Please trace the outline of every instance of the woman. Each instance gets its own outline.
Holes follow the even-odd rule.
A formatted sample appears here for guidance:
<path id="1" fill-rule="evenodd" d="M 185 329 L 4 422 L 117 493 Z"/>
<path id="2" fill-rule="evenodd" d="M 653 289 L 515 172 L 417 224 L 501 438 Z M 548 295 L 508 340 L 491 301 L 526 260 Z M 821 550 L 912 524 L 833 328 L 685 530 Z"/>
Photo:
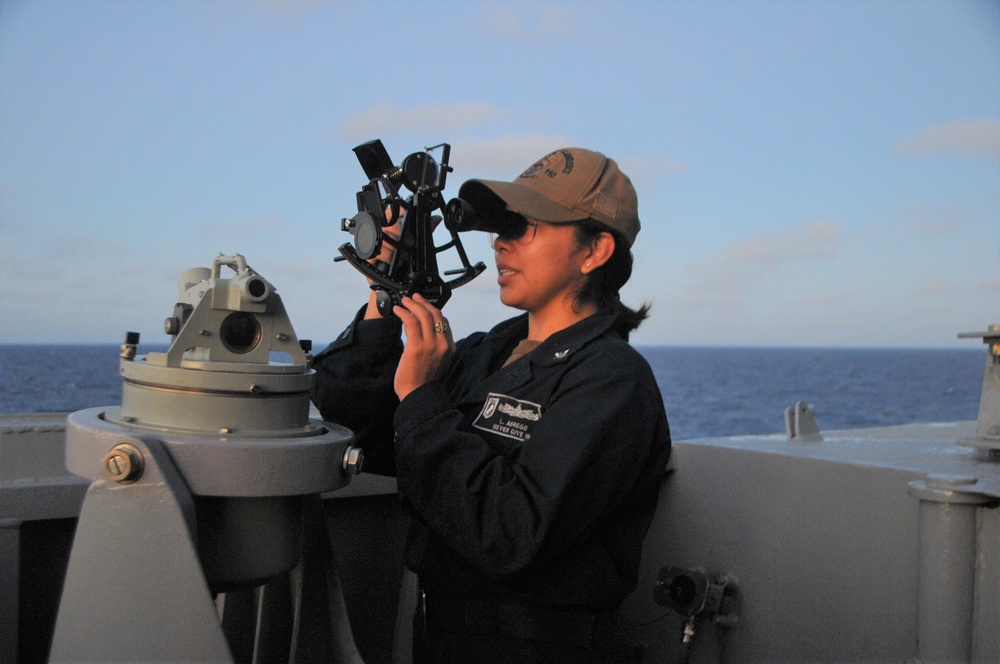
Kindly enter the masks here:
<path id="1" fill-rule="evenodd" d="M 635 662 L 616 615 L 621 602 L 635 589 L 642 541 L 649 526 L 671 450 L 663 401 L 647 362 L 626 343 L 629 333 L 647 316 L 647 306 L 635 312 L 619 302 L 618 291 L 631 275 L 631 247 L 639 230 L 636 191 L 614 161 L 597 152 L 572 147 L 548 154 L 512 182 L 473 180 L 464 183 L 458 195 L 472 204 L 492 237 L 502 302 L 525 313 L 456 343 L 443 313 L 418 295 L 404 299 L 391 318 L 380 317 L 373 299 L 341 337 L 316 358 L 317 384 L 314 400 L 325 419 L 353 428 L 366 452 L 366 470 L 396 474 L 403 509 L 410 519 L 404 560 L 420 578 L 421 596 L 415 621 L 414 654 L 415 662 Z"/>

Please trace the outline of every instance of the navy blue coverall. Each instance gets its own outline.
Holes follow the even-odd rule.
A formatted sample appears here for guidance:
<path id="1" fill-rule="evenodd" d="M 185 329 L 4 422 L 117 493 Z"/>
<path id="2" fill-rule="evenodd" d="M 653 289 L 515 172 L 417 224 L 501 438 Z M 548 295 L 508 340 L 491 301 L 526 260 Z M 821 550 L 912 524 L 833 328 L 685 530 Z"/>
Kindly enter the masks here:
<path id="1" fill-rule="evenodd" d="M 584 653 L 600 650 L 594 618 L 612 615 L 636 586 L 642 541 L 650 524 L 672 447 L 662 397 L 647 361 L 614 330 L 615 317 L 604 310 L 552 335 L 528 355 L 503 367 L 515 346 L 527 335 L 527 314 L 457 342 L 456 358 L 444 378 L 419 387 L 400 403 L 393 392 L 393 377 L 403 348 L 399 319 L 361 320 L 362 312 L 340 337 L 315 358 L 317 377 L 314 400 L 324 419 L 352 428 L 365 452 L 365 470 L 397 476 L 401 504 L 410 521 L 404 554 L 407 566 L 419 575 L 428 619 L 445 630 L 531 641 L 554 659 L 570 657 L 561 647 Z M 580 661 L 620 661 L 612 658 L 581 656 Z M 512 660 L 527 661 L 507 645 Z"/>

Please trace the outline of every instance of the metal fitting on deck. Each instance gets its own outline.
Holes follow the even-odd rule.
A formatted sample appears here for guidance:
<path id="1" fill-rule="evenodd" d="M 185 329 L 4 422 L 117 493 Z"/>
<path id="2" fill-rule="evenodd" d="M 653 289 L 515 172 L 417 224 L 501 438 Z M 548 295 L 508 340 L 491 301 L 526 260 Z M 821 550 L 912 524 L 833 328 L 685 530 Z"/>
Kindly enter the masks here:
<path id="1" fill-rule="evenodd" d="M 938 662 L 971 662 L 974 629 L 977 541 L 976 508 L 996 506 L 997 501 L 995 497 L 974 492 L 979 479 L 971 476 L 947 474 L 928 474 L 925 479 L 908 483 L 908 494 L 919 499 L 917 617 L 917 661 Z"/>
<path id="2" fill-rule="evenodd" d="M 991 459 L 1000 459 L 1000 324 L 989 325 L 986 332 L 959 333 L 958 338 L 981 338 L 988 348 L 977 426 L 976 436 L 958 441 L 962 445 L 987 450 Z"/>

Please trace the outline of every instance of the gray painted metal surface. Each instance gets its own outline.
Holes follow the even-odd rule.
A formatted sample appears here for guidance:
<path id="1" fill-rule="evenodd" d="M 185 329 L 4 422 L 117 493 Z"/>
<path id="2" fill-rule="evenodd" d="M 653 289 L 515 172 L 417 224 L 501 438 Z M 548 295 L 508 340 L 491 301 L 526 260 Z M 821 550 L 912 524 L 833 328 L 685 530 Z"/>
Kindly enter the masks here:
<path id="1" fill-rule="evenodd" d="M 164 447 L 153 441 L 132 440 L 145 458 L 145 471 L 138 481 L 126 487 L 110 480 L 98 479 L 91 484 L 80 518 L 62 596 L 50 662 L 232 662 L 231 656 L 197 555 L 195 503 Z"/>
<path id="2" fill-rule="evenodd" d="M 922 571 L 921 497 L 912 495 L 911 483 L 928 481 L 928 475 L 976 477 L 991 493 L 1000 472 L 988 455 L 955 442 L 976 434 L 976 422 L 955 422 L 845 431 L 824 431 L 822 441 L 790 441 L 783 434 L 676 442 L 676 472 L 666 482 L 654 525 L 645 547 L 639 589 L 626 603 L 624 617 L 634 637 L 647 643 L 647 662 L 677 662 L 682 628 L 682 618 L 652 599 L 661 567 L 675 565 L 728 574 L 736 581 L 733 626 L 722 628 L 707 620 L 696 625 L 691 662 L 903 662 L 912 657 L 927 661 L 927 636 L 920 643 L 919 606 Z M 0 487 L 0 515 L 10 523 L 64 514 L 58 500 L 49 506 L 8 499 L 27 485 L 44 494 L 49 481 L 57 491 L 68 479 L 57 454 L 30 455 L 25 450 L 50 448 L 62 415 L 44 416 L 40 428 L 28 427 L 18 417 L 0 416 L 0 458 L 19 462 L 32 470 L 19 474 L 14 466 L 3 464 L 8 478 Z M 1000 660 L 1000 513 L 986 503 L 959 507 L 975 513 L 975 546 L 973 550 L 972 637 L 967 661 L 981 663 Z M 362 474 L 344 489 L 326 495 L 327 502 L 362 505 L 367 498 L 393 494 L 393 482 Z M 387 622 L 351 620 L 355 633 L 377 628 L 381 639 L 392 640 L 394 617 Z M 365 588 L 370 565 L 339 570 L 347 586 Z M 9 616 L 18 606 L 18 587 L 0 586 L 0 604 Z M 395 541 L 397 525 L 383 523 L 384 535 L 371 532 L 372 525 L 362 526 L 365 537 Z M 0 623 L 0 644 L 17 643 L 16 624 Z M 942 548 L 946 555 L 970 551 L 962 544 Z M 395 605 L 397 591 L 389 590 L 384 602 Z M 16 539 L 17 528 L 6 528 L 7 540 Z M 77 482 L 79 506 L 86 482 Z M 347 544 L 351 535 L 341 532 L 338 541 Z M 359 601 L 348 594 L 348 609 Z M 356 523 L 367 523 L 360 513 Z M 968 563 L 958 565 L 968 574 Z"/>
<path id="3" fill-rule="evenodd" d="M 165 445 L 189 487 L 195 495 L 240 497 L 298 495 L 331 491 L 347 484 L 349 477 L 331 474 L 331 469 L 339 469 L 346 449 L 354 440 L 353 433 L 343 427 L 311 419 L 311 436 L 300 435 L 298 430 L 286 436 L 261 437 L 236 435 L 197 436 L 184 433 L 153 432 L 132 426 L 120 426 L 109 420 L 107 414 L 116 408 L 91 408 L 71 414 L 67 421 L 66 465 L 74 474 L 92 480 L 105 476 L 101 460 L 122 436 L 130 435 L 159 440 Z"/>
<path id="4" fill-rule="evenodd" d="M 89 482 L 68 472 L 64 464 L 66 414 L 61 414 L 0 415 L 0 662 L 17 662 L 19 652 L 35 652 L 27 641 L 47 640 L 51 633 L 52 624 L 40 632 L 26 633 L 22 626 L 28 604 L 50 607 L 48 618 L 51 624 L 59 594 L 47 592 L 48 587 L 32 574 L 21 571 L 30 569 L 23 557 L 44 558 L 37 563 L 59 579 L 65 572 L 65 551 L 50 556 L 31 546 L 29 532 L 34 524 L 58 523 L 78 517 Z M 47 654 L 47 642 L 40 650 Z"/>
<path id="5" fill-rule="evenodd" d="M 900 662 L 918 656 L 924 661 L 999 662 L 1000 586 L 997 582 L 998 520 L 995 497 L 987 494 L 954 494 L 961 505 L 939 503 L 950 516 L 962 509 L 969 513 L 951 520 L 951 532 L 929 533 L 927 523 L 942 525 L 934 516 L 920 518 L 925 501 L 911 494 L 911 482 L 926 482 L 929 475 L 974 477 L 992 492 L 1000 475 L 1000 467 L 989 457 L 955 444 L 975 431 L 976 422 L 963 422 L 824 432 L 822 441 L 796 442 L 781 436 L 755 436 L 678 442 L 676 449 L 677 472 L 666 482 L 653 528 L 645 545 L 639 590 L 626 605 L 636 638 L 648 642 L 661 661 L 676 661 L 683 622 L 676 613 L 649 601 L 659 571 L 664 564 L 706 569 L 735 578 L 739 586 L 728 627 L 716 626 L 709 618 L 698 625 L 691 661 Z M 952 569 L 951 578 L 939 576 L 941 569 Z M 964 643 L 961 654 L 951 640 Z"/>

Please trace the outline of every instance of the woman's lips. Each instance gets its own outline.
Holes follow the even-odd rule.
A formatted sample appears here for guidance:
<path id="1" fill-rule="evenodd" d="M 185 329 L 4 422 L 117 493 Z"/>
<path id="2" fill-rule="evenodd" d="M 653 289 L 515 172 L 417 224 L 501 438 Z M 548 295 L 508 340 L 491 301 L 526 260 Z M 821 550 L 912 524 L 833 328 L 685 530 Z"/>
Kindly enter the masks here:
<path id="1" fill-rule="evenodd" d="M 498 277 L 498 282 L 501 286 L 508 282 L 512 276 L 517 272 L 508 266 L 504 265 L 497 265 Z"/>

